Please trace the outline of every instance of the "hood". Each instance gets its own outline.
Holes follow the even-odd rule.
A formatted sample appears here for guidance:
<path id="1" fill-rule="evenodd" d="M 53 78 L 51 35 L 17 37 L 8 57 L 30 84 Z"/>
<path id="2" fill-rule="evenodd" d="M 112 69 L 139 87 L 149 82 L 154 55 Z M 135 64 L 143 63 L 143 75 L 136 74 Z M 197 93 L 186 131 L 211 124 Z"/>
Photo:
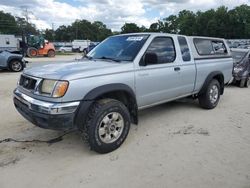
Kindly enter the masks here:
<path id="1" fill-rule="evenodd" d="M 60 63 L 56 64 L 56 63 L 36 67 L 28 68 L 24 70 L 24 74 L 29 75 L 35 77 L 50 79 L 61 80 L 72 80 L 87 77 L 98 76 L 98 75 L 114 73 L 124 71 L 132 70 L 133 68 L 133 63 L 118 63 L 110 61 L 106 61 L 98 60 L 100 61 L 87 60 L 83 60 L 81 61 L 77 61 L 64 63 Z"/>

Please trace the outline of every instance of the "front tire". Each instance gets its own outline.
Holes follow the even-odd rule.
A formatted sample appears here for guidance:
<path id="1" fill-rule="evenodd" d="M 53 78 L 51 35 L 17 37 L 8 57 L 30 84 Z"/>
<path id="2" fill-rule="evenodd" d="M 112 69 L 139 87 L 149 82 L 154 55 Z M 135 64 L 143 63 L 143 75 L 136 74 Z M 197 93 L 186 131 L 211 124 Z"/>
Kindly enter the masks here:
<path id="1" fill-rule="evenodd" d="M 53 50 L 49 50 L 47 56 L 50 57 L 55 57 L 55 51 Z"/>
<path id="2" fill-rule="evenodd" d="M 128 110 L 124 104 L 119 101 L 112 99 L 101 99 L 103 100 L 96 101 L 89 112 L 84 128 L 84 131 L 86 135 L 86 139 L 90 147 L 90 149 L 95 151 L 99 153 L 108 153 L 113 151 L 120 147 L 125 140 L 129 132 L 130 126 L 130 116 Z"/>
<path id="3" fill-rule="evenodd" d="M 220 82 L 219 84 L 218 80 L 213 79 L 208 85 L 205 92 L 198 97 L 200 106 L 205 109 L 212 109 L 216 107 L 219 101 L 220 97 L 220 89 L 221 91 Z"/>

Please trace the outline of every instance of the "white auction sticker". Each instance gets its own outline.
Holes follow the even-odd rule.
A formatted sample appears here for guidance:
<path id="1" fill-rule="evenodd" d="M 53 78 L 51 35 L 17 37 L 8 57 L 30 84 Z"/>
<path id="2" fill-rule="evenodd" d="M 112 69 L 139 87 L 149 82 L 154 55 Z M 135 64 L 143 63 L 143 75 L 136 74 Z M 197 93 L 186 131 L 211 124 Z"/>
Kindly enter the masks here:
<path id="1" fill-rule="evenodd" d="M 141 36 L 139 37 L 129 37 L 128 36 L 127 41 L 140 41 L 144 38 Z"/>

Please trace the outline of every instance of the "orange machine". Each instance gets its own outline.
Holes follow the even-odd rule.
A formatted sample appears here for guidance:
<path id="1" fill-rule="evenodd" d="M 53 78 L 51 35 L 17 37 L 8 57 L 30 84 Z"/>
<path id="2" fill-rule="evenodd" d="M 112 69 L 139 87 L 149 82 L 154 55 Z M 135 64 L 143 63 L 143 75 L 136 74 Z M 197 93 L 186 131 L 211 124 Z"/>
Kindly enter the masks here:
<path id="1" fill-rule="evenodd" d="M 46 41 L 43 45 L 38 48 L 33 47 L 29 47 L 27 50 L 27 53 L 28 57 L 44 56 L 50 57 L 54 57 L 55 55 L 55 48 L 53 44 L 53 43 L 48 42 Z"/>

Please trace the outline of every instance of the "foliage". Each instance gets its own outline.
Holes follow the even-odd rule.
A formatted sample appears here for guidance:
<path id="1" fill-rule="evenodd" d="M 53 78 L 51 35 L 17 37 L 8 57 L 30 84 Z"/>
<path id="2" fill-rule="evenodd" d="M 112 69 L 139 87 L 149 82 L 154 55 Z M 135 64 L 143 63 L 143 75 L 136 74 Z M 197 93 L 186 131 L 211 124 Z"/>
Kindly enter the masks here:
<path id="1" fill-rule="evenodd" d="M 139 26 L 136 25 L 138 24 L 132 23 L 126 23 L 122 26 L 121 31 L 121 33 L 133 33 L 142 32 Z"/>
<path id="2" fill-rule="evenodd" d="M 230 10 L 226 7 L 222 6 L 216 9 L 211 9 L 204 12 L 199 11 L 195 12 L 187 10 L 183 10 L 176 15 L 171 15 L 156 22 L 151 24 L 149 28 L 143 26 L 141 27 L 134 23 L 125 23 L 121 28 L 121 32 L 113 32 L 103 23 L 99 21 L 92 22 L 92 23 L 85 19 L 79 20 L 75 20 L 72 24 L 67 26 L 63 25 L 60 26 L 54 31 L 50 29 L 46 29 L 45 31 L 41 32 L 45 38 L 51 41 L 71 41 L 75 39 L 88 39 L 94 41 L 101 41 L 111 35 L 122 33 L 147 32 L 160 32 L 181 34 L 188 35 L 194 35 L 229 38 L 250 38 L 250 6 L 246 5 L 241 5 Z M 11 14 L 0 11 L 0 33 L 5 34 L 9 34 L 22 35 L 23 32 L 25 35 L 30 34 L 36 35 L 40 33 L 33 24 L 29 23 L 22 18 L 12 16 Z"/>
<path id="3" fill-rule="evenodd" d="M 159 22 L 154 23 L 149 27 L 149 31 L 154 32 L 161 32 L 181 34 L 188 35 L 195 35 L 215 37 L 232 38 L 232 39 L 237 38 L 237 39 L 246 38 L 250 38 L 250 6 L 246 5 L 242 5 L 230 10 L 224 6 L 219 7 L 218 9 L 211 9 L 204 12 L 199 11 L 195 13 L 191 11 L 185 10 L 181 11 L 178 15 L 171 15 L 168 17 L 158 21 Z"/>

